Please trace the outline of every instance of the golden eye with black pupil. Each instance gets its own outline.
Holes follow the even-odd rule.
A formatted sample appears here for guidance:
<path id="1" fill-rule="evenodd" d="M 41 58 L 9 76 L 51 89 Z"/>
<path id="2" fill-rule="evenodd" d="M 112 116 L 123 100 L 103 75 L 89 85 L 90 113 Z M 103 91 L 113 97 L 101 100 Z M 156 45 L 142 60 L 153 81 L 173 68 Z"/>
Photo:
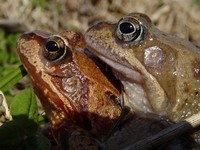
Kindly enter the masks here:
<path id="1" fill-rule="evenodd" d="M 51 61 L 54 61 L 62 59 L 67 53 L 69 49 L 64 42 L 60 37 L 51 37 L 46 41 L 45 45 L 43 53 L 44 53 L 45 58 Z"/>
<path id="2" fill-rule="evenodd" d="M 142 39 L 143 29 L 142 24 L 141 26 L 140 22 L 133 18 L 122 18 L 118 23 L 117 29 L 116 33 L 118 38 L 124 42 L 136 42 Z"/>

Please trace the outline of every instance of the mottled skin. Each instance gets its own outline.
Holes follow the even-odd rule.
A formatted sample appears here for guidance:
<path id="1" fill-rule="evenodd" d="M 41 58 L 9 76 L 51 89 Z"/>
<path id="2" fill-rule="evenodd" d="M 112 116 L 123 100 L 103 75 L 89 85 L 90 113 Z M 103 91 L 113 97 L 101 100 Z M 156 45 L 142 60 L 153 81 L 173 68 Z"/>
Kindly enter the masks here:
<path id="1" fill-rule="evenodd" d="M 171 120 L 176 122 L 191 115 L 200 111 L 200 48 L 186 40 L 164 33 L 156 28 L 151 21 L 146 15 L 138 13 L 132 13 L 123 17 L 120 21 L 115 23 L 101 22 L 94 25 L 85 33 L 85 38 L 89 48 L 93 54 L 109 65 L 110 65 L 114 72 L 116 77 L 121 81 L 124 87 L 124 91 L 125 103 L 137 112 L 149 112 L 168 117 Z M 127 41 L 117 35 L 119 29 L 118 27 L 120 22 L 125 20 L 130 23 L 134 23 L 135 19 L 139 24 L 139 26 L 142 27 L 143 31 L 139 39 L 135 40 Z M 131 30 L 124 30 L 127 32 Z"/>
<path id="2" fill-rule="evenodd" d="M 40 99 L 44 107 L 46 113 L 50 120 L 51 126 L 57 141 L 61 143 L 62 149 L 98 149 L 101 145 L 96 144 L 96 140 L 101 139 L 111 129 L 121 113 L 121 108 L 113 101 L 112 97 L 118 97 L 119 93 L 102 73 L 94 62 L 83 53 L 83 50 L 86 46 L 82 34 L 75 32 L 66 31 L 57 35 L 53 35 L 37 31 L 22 35 L 18 42 L 17 48 L 18 48 L 19 55 L 31 78 L 32 78 L 35 92 Z M 129 119 L 124 122 L 122 126 L 129 130 L 126 126 L 130 126 L 135 129 L 136 132 L 131 132 L 130 135 L 135 142 L 144 138 L 148 135 L 153 135 L 171 124 L 163 118 L 148 117 L 152 114 L 148 114 L 148 116 L 139 115 L 139 116 L 132 115 Z M 54 39 L 54 37 L 58 37 L 62 39 L 70 52 L 66 53 L 66 56 L 61 59 L 55 60 L 49 60 L 49 56 L 44 54 L 46 42 L 50 39 Z M 126 146 L 129 142 L 125 133 L 125 137 L 122 132 L 117 130 L 109 141 L 101 144 L 106 144 L 111 147 L 116 146 L 125 139 L 128 140 L 121 146 Z M 140 128 L 145 128 L 141 134 Z"/>
<path id="3" fill-rule="evenodd" d="M 67 137 L 73 132 L 75 131 L 79 132 L 86 131 L 93 137 L 103 137 L 111 128 L 121 114 L 121 107 L 117 104 L 114 101 L 111 97 L 119 98 L 119 92 L 108 80 L 100 70 L 98 66 L 82 52 L 85 47 L 84 40 L 82 34 L 77 32 L 65 31 L 57 35 L 53 35 L 37 31 L 35 32 L 27 33 L 22 35 L 17 44 L 18 52 L 22 62 L 29 74 L 33 82 L 35 92 L 43 104 L 45 111 L 50 120 L 51 126 L 57 139 L 66 146 Z M 51 56 L 45 53 L 47 43 L 50 39 L 55 40 L 62 45 L 62 43 L 66 51 L 63 57 L 59 59 L 52 60 Z"/>

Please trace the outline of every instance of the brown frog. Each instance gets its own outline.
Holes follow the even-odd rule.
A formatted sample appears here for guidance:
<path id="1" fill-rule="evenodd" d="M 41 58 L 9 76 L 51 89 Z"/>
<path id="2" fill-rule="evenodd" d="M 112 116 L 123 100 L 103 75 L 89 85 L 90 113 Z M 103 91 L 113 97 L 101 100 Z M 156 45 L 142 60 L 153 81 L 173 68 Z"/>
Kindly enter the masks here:
<path id="1" fill-rule="evenodd" d="M 38 31 L 24 34 L 18 42 L 18 51 L 22 61 L 33 81 L 34 88 L 36 93 L 40 99 L 50 120 L 53 131 L 57 141 L 61 142 L 62 149 L 99 149 L 103 148 L 107 149 L 128 147 L 127 146 L 145 138 L 148 136 L 153 135 L 172 124 L 164 118 L 152 114 L 144 115 L 137 115 L 129 114 L 127 118 L 122 123 L 118 124 L 116 128 L 112 128 L 122 111 L 121 107 L 112 100 L 119 97 L 119 93 L 102 73 L 98 66 L 82 52 L 86 46 L 82 34 L 78 33 L 78 32 L 66 31 L 56 35 L 49 34 Z M 169 144 L 161 141 L 158 146 L 167 147 L 170 145 L 176 146 L 181 140 L 178 139 Z M 108 134 L 109 129 L 116 132 Z M 182 144 L 180 148 L 184 148 Z M 107 135 L 112 135 L 111 138 Z M 147 144 L 147 147 L 152 146 Z M 185 142 L 185 136 L 183 140 Z"/>
<path id="2" fill-rule="evenodd" d="M 166 34 L 156 28 L 151 21 L 148 16 L 140 13 L 132 13 L 122 17 L 117 23 L 101 22 L 93 25 L 85 34 L 86 43 L 93 54 L 98 57 L 112 68 L 115 75 L 121 82 L 123 84 L 124 90 L 125 104 L 131 107 L 136 112 L 154 113 L 160 115 L 166 116 L 171 120 L 175 122 L 179 121 L 200 111 L 200 48 L 188 41 L 172 35 Z"/>
<path id="3" fill-rule="evenodd" d="M 82 52 L 85 47 L 83 35 L 79 32 L 65 31 L 57 35 L 50 34 L 38 31 L 26 33 L 22 35 L 17 44 L 18 52 L 22 62 L 33 82 L 34 90 L 44 107 L 46 113 L 50 121 L 54 134 L 58 141 L 61 141 L 62 149 L 68 149 L 67 138 L 71 136 L 70 140 L 75 141 L 77 132 L 87 131 L 91 137 L 96 137 L 101 138 L 111 129 L 120 115 L 122 110 L 120 105 L 116 103 L 114 99 L 119 97 L 119 92 L 106 77 L 95 63 Z M 79 136 L 79 137 L 79 142 L 87 139 Z"/>

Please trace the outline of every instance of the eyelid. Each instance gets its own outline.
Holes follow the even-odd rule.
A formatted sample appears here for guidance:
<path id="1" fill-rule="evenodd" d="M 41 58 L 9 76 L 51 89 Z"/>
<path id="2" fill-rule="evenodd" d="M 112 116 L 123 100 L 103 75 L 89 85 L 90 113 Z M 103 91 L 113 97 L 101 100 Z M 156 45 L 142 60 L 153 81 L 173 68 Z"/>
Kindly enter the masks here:
<path id="1" fill-rule="evenodd" d="M 116 32 L 117 37 L 124 42 L 136 42 L 140 41 L 143 37 L 144 29 L 142 28 L 144 28 L 141 23 L 141 21 L 140 23 L 137 19 L 128 17 L 127 18 L 123 18 L 119 20 Z M 128 33 L 123 33 L 120 28 L 122 27 L 120 26 L 124 23 L 127 23 L 125 24 L 131 23 L 129 24 L 133 26 L 135 30 L 132 31 L 134 32 Z"/>
<path id="2" fill-rule="evenodd" d="M 65 43 L 60 37 L 54 36 L 52 38 L 51 36 L 48 40 L 47 38 L 46 44 L 44 45 L 43 51 L 44 57 L 50 61 L 56 61 L 61 59 L 66 55 L 68 47 L 67 47 Z M 57 48 L 57 50 L 51 50 L 46 47 L 48 45 L 46 45 L 49 42 L 53 42 L 50 44 L 56 44 Z M 56 43 L 53 43 L 54 42 Z"/>

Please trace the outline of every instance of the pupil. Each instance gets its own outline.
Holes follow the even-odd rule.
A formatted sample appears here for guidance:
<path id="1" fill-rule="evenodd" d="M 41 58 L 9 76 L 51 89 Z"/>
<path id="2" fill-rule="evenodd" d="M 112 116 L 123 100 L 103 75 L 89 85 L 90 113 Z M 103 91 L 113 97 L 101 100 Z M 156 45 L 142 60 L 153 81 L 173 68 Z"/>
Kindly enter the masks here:
<path id="1" fill-rule="evenodd" d="M 120 31 L 123 33 L 127 34 L 131 33 L 135 31 L 135 28 L 131 23 L 127 22 L 123 22 L 125 23 L 121 23 L 120 26 Z"/>
<path id="2" fill-rule="evenodd" d="M 48 41 L 46 44 L 46 49 L 51 52 L 57 51 L 58 50 L 58 46 L 56 42 L 52 41 Z"/>

